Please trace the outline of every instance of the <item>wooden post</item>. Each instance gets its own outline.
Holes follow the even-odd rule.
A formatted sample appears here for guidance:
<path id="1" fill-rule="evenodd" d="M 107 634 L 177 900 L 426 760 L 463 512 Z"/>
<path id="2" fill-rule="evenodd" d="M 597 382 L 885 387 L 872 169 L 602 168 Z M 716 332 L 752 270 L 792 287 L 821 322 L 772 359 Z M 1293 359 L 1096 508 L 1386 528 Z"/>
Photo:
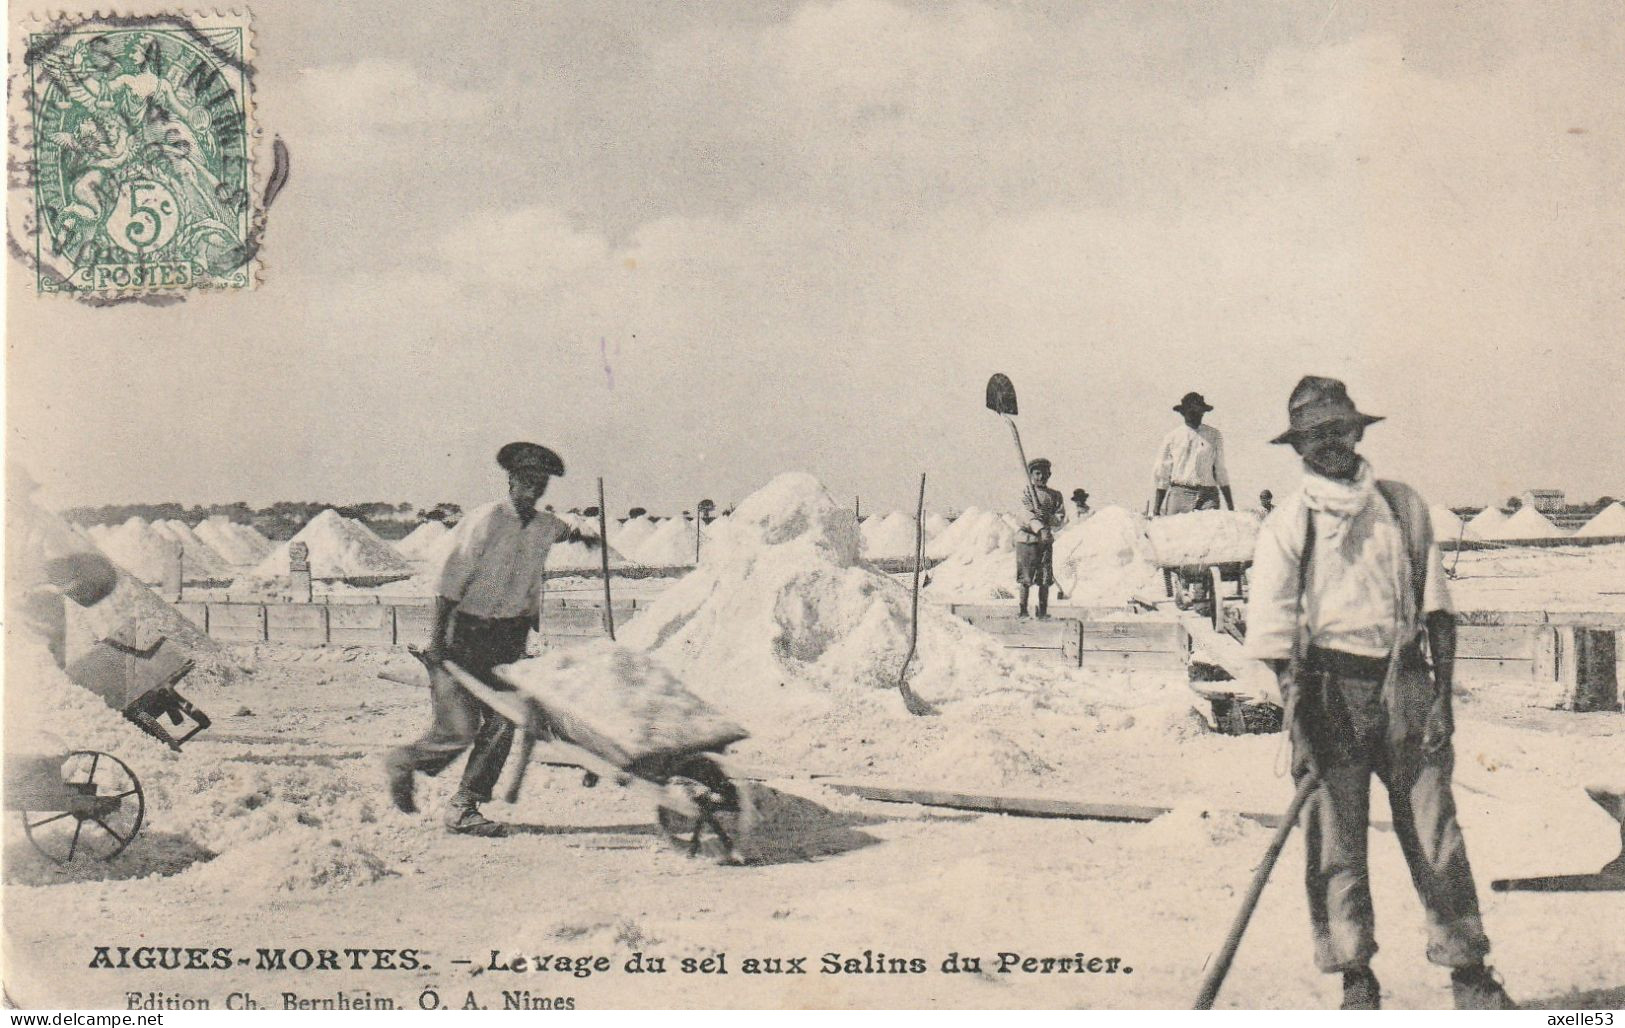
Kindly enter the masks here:
<path id="1" fill-rule="evenodd" d="M 604 585 L 604 622 L 610 641 L 615 641 L 614 619 L 613 614 L 608 551 L 607 522 L 603 480 L 600 476 L 597 481 L 600 530 L 600 543 L 601 563 Z"/>
<path id="2" fill-rule="evenodd" d="M 699 505 L 696 503 L 695 512 L 696 533 L 695 536 L 695 561 L 697 566 L 700 560 L 701 538 L 701 530 L 703 523 L 703 519 L 701 514 Z"/>
<path id="3" fill-rule="evenodd" d="M 308 561 L 308 545 L 302 542 L 292 542 L 289 548 L 291 586 L 293 599 L 297 602 L 311 603 L 313 599 L 313 587 L 311 567 Z"/>

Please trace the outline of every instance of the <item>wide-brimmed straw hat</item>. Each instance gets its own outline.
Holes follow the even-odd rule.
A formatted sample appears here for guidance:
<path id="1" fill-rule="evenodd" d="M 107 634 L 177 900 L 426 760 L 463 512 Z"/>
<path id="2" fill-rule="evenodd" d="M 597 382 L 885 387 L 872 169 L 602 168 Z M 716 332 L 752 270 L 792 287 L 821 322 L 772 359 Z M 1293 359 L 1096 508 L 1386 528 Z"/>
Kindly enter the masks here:
<path id="1" fill-rule="evenodd" d="M 1214 408 L 1206 402 L 1202 394 L 1192 391 L 1184 395 L 1179 404 L 1175 405 L 1172 410 L 1182 413 L 1192 409 L 1210 413 Z"/>
<path id="2" fill-rule="evenodd" d="M 1292 444 L 1304 434 L 1329 423 L 1352 423 L 1366 426 L 1385 419 L 1360 412 L 1348 395 L 1345 384 L 1341 380 L 1317 376 L 1304 376 L 1294 388 L 1288 402 L 1290 429 L 1270 441 L 1274 444 Z"/>

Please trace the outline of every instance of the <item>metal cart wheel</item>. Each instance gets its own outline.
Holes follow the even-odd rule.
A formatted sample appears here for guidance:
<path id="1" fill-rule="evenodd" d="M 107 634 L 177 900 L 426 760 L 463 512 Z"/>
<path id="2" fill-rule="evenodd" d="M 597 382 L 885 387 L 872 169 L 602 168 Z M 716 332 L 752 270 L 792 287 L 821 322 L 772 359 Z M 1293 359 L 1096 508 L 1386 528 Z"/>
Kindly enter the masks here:
<path id="1" fill-rule="evenodd" d="M 728 864 L 744 864 L 741 843 L 753 826 L 755 813 L 747 785 L 733 781 L 713 757 L 702 755 L 689 758 L 675 768 L 665 784 L 671 803 L 661 802 L 658 811 L 659 824 L 671 842 L 690 856 L 704 855 Z"/>
<path id="2" fill-rule="evenodd" d="M 119 855 L 138 834 L 144 819 L 144 793 L 137 777 L 120 758 L 98 751 L 73 751 L 66 756 L 59 770 L 67 808 L 55 811 L 20 811 L 25 832 L 34 848 L 60 866 L 88 860 L 108 861 Z"/>

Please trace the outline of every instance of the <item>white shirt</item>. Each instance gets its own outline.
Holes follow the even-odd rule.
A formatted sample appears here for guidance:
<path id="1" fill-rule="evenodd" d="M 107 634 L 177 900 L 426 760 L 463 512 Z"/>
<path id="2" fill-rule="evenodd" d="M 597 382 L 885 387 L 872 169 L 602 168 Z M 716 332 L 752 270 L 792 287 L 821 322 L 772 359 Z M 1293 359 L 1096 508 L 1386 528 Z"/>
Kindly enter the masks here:
<path id="1" fill-rule="evenodd" d="M 537 511 L 528 524 L 523 524 L 510 498 L 483 505 L 464 517 L 455 530 L 455 544 L 441 571 L 438 592 L 440 596 L 458 603 L 458 612 L 482 618 L 509 618 L 535 615 L 539 609 L 548 552 L 552 544 L 567 535 L 570 527 L 547 511 Z"/>
<path id="2" fill-rule="evenodd" d="M 1154 470 L 1156 488 L 1165 489 L 1172 485 L 1211 487 L 1228 486 L 1229 480 L 1224 461 L 1222 435 L 1215 427 L 1204 424 L 1193 430 L 1187 425 L 1182 424 L 1165 437 Z"/>
<path id="3" fill-rule="evenodd" d="M 1401 557 L 1405 543 L 1400 525 L 1386 501 L 1376 492 L 1334 542 L 1330 514 L 1306 509 L 1300 491 L 1277 506 L 1261 525 L 1250 575 L 1245 652 L 1256 659 L 1290 659 L 1298 626 L 1299 566 L 1305 538 L 1305 512 L 1315 518 L 1315 537 L 1303 603 L 1308 645 L 1367 657 L 1386 658 L 1394 647 Z M 1429 547 L 1421 613 L 1452 610 L 1437 542 Z"/>

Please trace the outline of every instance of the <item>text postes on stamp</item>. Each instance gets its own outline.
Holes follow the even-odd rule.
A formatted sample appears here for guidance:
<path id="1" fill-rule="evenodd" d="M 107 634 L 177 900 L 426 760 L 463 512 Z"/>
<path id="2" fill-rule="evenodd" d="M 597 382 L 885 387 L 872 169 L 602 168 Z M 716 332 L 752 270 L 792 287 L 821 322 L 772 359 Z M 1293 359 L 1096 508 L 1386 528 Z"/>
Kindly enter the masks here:
<path id="1" fill-rule="evenodd" d="M 29 27 L 24 38 L 24 132 L 19 140 L 30 149 L 33 248 L 38 291 L 123 296 L 204 288 L 251 288 L 258 238 L 253 171 L 254 128 L 250 84 L 251 27 L 246 15 L 71 19 Z"/>

